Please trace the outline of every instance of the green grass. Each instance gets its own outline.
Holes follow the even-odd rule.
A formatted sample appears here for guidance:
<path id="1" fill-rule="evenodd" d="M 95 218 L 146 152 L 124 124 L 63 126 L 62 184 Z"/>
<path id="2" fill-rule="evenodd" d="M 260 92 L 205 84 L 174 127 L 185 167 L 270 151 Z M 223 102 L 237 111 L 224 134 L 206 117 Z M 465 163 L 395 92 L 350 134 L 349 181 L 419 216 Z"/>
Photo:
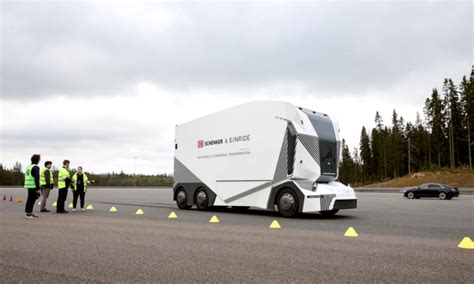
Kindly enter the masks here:
<path id="1" fill-rule="evenodd" d="M 412 173 L 411 175 L 398 178 L 383 182 L 366 185 L 366 187 L 407 187 L 419 185 L 425 183 L 440 183 L 445 184 L 456 187 L 463 188 L 474 188 L 474 169 L 442 169 L 436 171 L 428 172 L 424 172 Z"/>

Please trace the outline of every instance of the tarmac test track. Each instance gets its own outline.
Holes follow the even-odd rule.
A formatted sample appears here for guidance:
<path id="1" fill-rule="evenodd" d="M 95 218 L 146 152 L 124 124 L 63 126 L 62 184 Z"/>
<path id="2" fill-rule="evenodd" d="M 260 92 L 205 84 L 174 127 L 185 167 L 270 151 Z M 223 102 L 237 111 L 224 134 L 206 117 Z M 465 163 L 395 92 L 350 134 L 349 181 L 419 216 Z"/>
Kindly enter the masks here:
<path id="1" fill-rule="evenodd" d="M 0 274 L 2 283 L 19 282 L 69 282 L 198 282 L 202 283 L 247 282 L 303 282 L 307 283 L 338 282 L 472 283 L 474 276 L 474 250 L 457 248 L 458 244 L 466 235 L 474 238 L 474 195 L 464 195 L 451 201 L 434 199 L 407 200 L 397 193 L 358 193 L 358 209 L 341 211 L 334 218 L 324 218 L 317 214 L 307 214 L 291 219 L 282 218 L 277 213 L 253 209 L 241 212 L 227 207 L 204 212 L 194 210 L 184 211 L 177 209 L 172 199 L 172 189 L 95 188 L 91 186 L 85 200 L 95 209 L 67 214 L 42 213 L 39 219 L 29 220 L 24 218 L 25 189 L 16 188 L 0 188 L 0 198 L 13 196 L 14 202 L 0 200 Z M 358 237 L 345 237 L 344 233 L 350 225 L 358 232 Z M 279 221 L 281 229 L 267 228 L 274 219 Z M 55 188 L 49 201 L 49 210 L 58 195 Z M 220 218 L 220 223 L 208 223 L 213 214 Z M 169 219 L 168 214 L 175 211 L 178 219 Z M 138 209 L 143 209 L 144 215 L 134 215 Z M 17 202 L 18 195 L 23 197 L 22 204 Z M 118 212 L 108 212 L 113 205 Z M 67 204 L 73 199 L 69 193 Z"/>

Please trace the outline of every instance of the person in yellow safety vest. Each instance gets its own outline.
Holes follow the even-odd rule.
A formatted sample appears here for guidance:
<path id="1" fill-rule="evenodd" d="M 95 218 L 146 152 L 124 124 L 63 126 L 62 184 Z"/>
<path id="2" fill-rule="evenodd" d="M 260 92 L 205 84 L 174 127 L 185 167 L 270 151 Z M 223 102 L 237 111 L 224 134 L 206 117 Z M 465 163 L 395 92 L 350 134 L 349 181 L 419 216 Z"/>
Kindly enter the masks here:
<path id="1" fill-rule="evenodd" d="M 52 165 L 52 161 L 46 161 L 44 165 L 45 165 L 45 168 L 41 169 L 40 175 L 41 197 L 41 205 L 40 203 L 41 208 L 40 212 L 50 212 L 50 210 L 46 209 L 46 205 L 50 192 L 54 187 L 54 181 L 53 172 L 51 169 Z"/>
<path id="2" fill-rule="evenodd" d="M 70 160 L 64 160 L 63 163 L 63 167 L 59 170 L 58 177 L 58 191 L 57 208 L 56 213 L 67 213 L 69 212 L 65 210 L 65 202 L 67 198 L 67 194 L 68 192 L 67 190 L 71 184 L 71 179 L 69 169 Z"/>
<path id="3" fill-rule="evenodd" d="M 80 201 L 81 211 L 85 211 L 84 207 L 85 201 L 85 194 L 87 190 L 88 184 L 89 182 L 88 177 L 84 172 L 83 174 L 83 169 L 80 165 L 77 169 L 77 173 L 74 174 L 72 178 L 73 198 L 73 207 L 72 211 L 76 211 L 76 208 L 78 197 L 80 197 Z"/>
<path id="4" fill-rule="evenodd" d="M 28 190 L 28 195 L 25 207 L 26 218 L 28 219 L 39 218 L 33 212 L 33 208 L 35 204 L 36 199 L 38 199 L 40 187 L 40 173 L 38 165 L 40 161 L 40 154 L 34 154 L 31 158 L 31 164 L 27 167 L 25 171 L 24 188 Z"/>

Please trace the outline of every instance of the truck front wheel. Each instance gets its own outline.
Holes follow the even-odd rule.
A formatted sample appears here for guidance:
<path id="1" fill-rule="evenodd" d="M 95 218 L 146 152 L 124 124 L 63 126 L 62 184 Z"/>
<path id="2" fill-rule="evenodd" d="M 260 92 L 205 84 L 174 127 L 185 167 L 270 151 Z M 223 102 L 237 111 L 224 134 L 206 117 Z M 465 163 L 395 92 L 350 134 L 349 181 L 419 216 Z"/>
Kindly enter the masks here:
<path id="1" fill-rule="evenodd" d="M 298 198 L 296 194 L 293 190 L 289 188 L 284 188 L 286 189 L 281 190 L 278 195 L 277 198 L 277 204 L 278 210 L 281 215 L 285 217 L 292 217 L 298 212 L 299 204 Z"/>

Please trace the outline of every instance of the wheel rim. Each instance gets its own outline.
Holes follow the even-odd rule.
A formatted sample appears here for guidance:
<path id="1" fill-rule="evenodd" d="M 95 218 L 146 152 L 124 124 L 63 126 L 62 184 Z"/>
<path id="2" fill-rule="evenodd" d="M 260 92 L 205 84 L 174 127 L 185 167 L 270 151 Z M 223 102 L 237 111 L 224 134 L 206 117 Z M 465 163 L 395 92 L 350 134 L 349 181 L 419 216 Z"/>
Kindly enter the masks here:
<path id="1" fill-rule="evenodd" d="M 414 193 L 410 192 L 409 194 L 408 192 L 408 196 L 411 200 L 414 196 Z"/>
<path id="2" fill-rule="evenodd" d="M 182 205 L 186 205 L 187 200 L 186 193 L 184 191 L 180 191 L 177 195 L 177 200 L 178 204 Z"/>
<path id="3" fill-rule="evenodd" d="M 442 192 L 442 193 L 439 194 L 439 196 L 441 199 L 445 199 L 446 198 L 446 194 Z"/>
<path id="4" fill-rule="evenodd" d="M 290 211 L 294 208 L 295 204 L 295 199 L 293 195 L 289 193 L 285 193 L 281 196 L 280 201 L 280 206 L 282 210 L 286 211 Z"/>
<path id="5" fill-rule="evenodd" d="M 201 207 L 206 205 L 207 201 L 207 196 L 206 192 L 202 191 L 200 191 L 197 196 L 197 201 L 196 203 Z"/>

